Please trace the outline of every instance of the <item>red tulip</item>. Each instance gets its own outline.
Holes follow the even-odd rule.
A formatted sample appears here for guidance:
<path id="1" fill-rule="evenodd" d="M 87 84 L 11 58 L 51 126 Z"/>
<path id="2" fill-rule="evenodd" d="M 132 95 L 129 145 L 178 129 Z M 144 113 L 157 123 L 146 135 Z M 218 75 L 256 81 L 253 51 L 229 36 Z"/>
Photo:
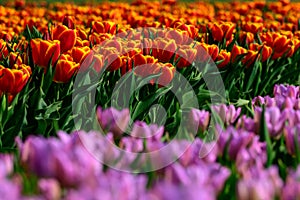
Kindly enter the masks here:
<path id="1" fill-rule="evenodd" d="M 0 65 L 0 92 L 15 95 L 21 91 L 26 84 L 31 74 L 31 70 L 29 66 L 23 64 L 19 65 L 16 64 L 12 66 L 12 69 L 3 67 L 4 66 Z"/>
<path id="2" fill-rule="evenodd" d="M 69 81 L 74 74 L 75 73 L 76 73 L 79 68 L 79 63 L 73 62 L 69 55 L 62 55 L 58 61 L 56 65 L 54 78 L 53 80 L 58 83 L 65 83 L 69 82 Z"/>
<path id="3" fill-rule="evenodd" d="M 34 63 L 39 66 L 44 67 L 48 67 L 50 63 L 50 59 L 52 58 L 52 63 L 50 64 L 54 65 L 56 61 L 57 61 L 60 54 L 60 41 L 56 40 L 52 41 L 39 39 L 34 39 L 30 41 L 30 43 L 32 51 L 32 55 Z"/>
<path id="4" fill-rule="evenodd" d="M 71 50 L 74 46 L 76 42 L 76 35 L 74 30 L 67 27 L 63 25 L 59 25 L 55 27 L 52 32 L 52 36 L 54 40 L 59 40 L 60 42 L 60 48 L 62 53 L 67 52 L 65 51 Z"/>

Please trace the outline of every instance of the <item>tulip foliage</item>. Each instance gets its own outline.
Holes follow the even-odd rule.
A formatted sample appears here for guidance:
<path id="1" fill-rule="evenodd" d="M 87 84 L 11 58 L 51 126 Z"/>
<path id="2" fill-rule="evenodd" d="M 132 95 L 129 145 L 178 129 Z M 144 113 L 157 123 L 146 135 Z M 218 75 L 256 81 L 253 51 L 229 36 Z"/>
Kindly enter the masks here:
<path id="1" fill-rule="evenodd" d="M 273 2 L 256 1 L 252 2 L 177 2 L 173 0 L 154 1 L 138 0 L 128 3 L 115 3 L 111 2 L 76 4 L 64 3 L 28 2 L 24 0 L 15 0 L 0 4 L 0 150 L 11 154 L 0 154 L 0 182 L 7 187 L 0 191 L 0 195 L 12 199 L 26 199 L 28 195 L 38 199 L 92 199 L 102 197 L 107 199 L 299 199 L 300 141 L 299 92 L 300 68 L 300 3 L 284 0 Z M 154 160 L 133 155 L 126 156 L 107 145 L 107 141 L 122 150 L 138 153 L 147 153 L 165 148 L 174 143 L 175 147 L 168 153 L 160 153 Z M 124 171 L 143 172 L 137 175 L 129 174 L 110 169 L 111 164 L 116 169 L 121 166 Z M 99 156 L 104 163 L 98 163 L 89 153 Z M 87 152 L 83 148 L 85 142 L 94 147 Z M 159 168 L 162 163 L 170 164 Z M 179 155 L 173 162 L 167 163 Z"/>

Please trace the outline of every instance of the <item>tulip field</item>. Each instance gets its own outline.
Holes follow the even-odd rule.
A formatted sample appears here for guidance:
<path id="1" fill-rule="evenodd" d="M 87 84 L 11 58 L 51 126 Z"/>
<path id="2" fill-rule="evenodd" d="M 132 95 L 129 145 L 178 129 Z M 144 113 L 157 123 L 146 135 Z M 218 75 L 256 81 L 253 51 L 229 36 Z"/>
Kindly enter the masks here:
<path id="1" fill-rule="evenodd" d="M 216 199 L 237 200 L 292 200 L 300 198 L 300 3 L 287 0 L 271 1 L 219 1 L 213 2 L 164 0 L 160 1 L 136 0 L 126 2 L 94 1 L 63 2 L 14 0 L 0 2 L 0 200 L 93 200 L 182 200 L 212 200 Z"/>

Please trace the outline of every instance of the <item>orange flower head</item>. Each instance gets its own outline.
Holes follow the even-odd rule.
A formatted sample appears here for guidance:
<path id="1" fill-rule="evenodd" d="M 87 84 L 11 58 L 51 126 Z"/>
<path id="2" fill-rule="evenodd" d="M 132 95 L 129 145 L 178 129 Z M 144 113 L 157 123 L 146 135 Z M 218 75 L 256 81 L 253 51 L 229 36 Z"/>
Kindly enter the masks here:
<path id="1" fill-rule="evenodd" d="M 59 40 L 60 42 L 60 48 L 62 53 L 67 52 L 67 51 L 72 49 L 74 46 L 76 42 L 76 34 L 74 30 L 72 29 L 70 29 L 66 26 L 62 25 L 58 25 L 53 29 L 52 36 L 54 40 Z"/>
<path id="2" fill-rule="evenodd" d="M 79 63 L 74 62 L 67 59 L 63 57 L 61 57 L 58 61 L 56 65 L 55 72 L 53 80 L 58 83 L 65 83 L 69 82 L 72 76 L 78 71 L 79 67 Z"/>
<path id="3" fill-rule="evenodd" d="M 0 91 L 4 93 L 15 95 L 19 93 L 23 88 L 26 84 L 31 74 L 31 70 L 29 66 L 23 64 L 19 65 L 15 64 L 12 68 L 13 69 L 2 67 L 4 66 L 0 65 Z"/>
<path id="4" fill-rule="evenodd" d="M 52 63 L 50 64 L 54 65 L 58 59 L 58 58 L 60 54 L 60 41 L 56 40 L 52 41 L 47 40 L 43 40 L 38 38 L 39 39 L 32 39 L 30 42 L 31 47 L 32 51 L 32 55 L 34 63 L 39 66 L 47 68 L 49 65 L 51 59 L 52 59 Z"/>
<path id="5" fill-rule="evenodd" d="M 229 22 L 225 22 L 220 24 L 214 23 L 211 29 L 212 35 L 212 36 L 216 41 L 220 42 L 224 39 L 223 38 L 227 41 L 231 40 L 233 36 L 234 35 L 232 35 L 235 28 L 235 26 L 234 24 Z"/>
<path id="6" fill-rule="evenodd" d="M 226 51 L 227 50 L 222 49 L 218 55 L 216 59 L 216 61 L 222 61 L 222 62 L 218 64 L 218 68 L 223 68 L 227 66 L 230 61 L 231 55 L 231 53 Z"/>

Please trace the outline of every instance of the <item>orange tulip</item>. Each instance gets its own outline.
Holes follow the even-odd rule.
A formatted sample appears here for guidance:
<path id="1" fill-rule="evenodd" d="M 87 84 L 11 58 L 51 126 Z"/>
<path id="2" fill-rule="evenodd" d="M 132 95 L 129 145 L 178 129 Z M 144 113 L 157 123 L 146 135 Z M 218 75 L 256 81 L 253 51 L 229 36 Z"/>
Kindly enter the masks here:
<path id="1" fill-rule="evenodd" d="M 249 49 L 255 51 L 259 51 L 257 52 L 261 51 L 262 59 L 261 57 L 262 62 L 264 62 L 271 57 L 272 52 L 272 48 L 265 45 L 260 45 L 256 43 L 252 43 L 249 45 Z"/>
<path id="2" fill-rule="evenodd" d="M 4 66 L 0 65 L 0 91 L 4 93 L 15 95 L 21 91 L 26 84 L 31 74 L 31 70 L 29 66 L 23 64 L 19 65 L 15 64 L 12 67 L 12 69 L 3 67 Z"/>
<path id="3" fill-rule="evenodd" d="M 92 68 L 98 73 L 102 70 L 103 66 L 103 56 L 99 54 L 95 54 L 97 53 L 94 51 L 90 51 L 86 57 L 83 63 L 81 64 L 80 69 L 84 71 L 90 68 Z"/>
<path id="4" fill-rule="evenodd" d="M 93 32 L 95 33 L 93 33 L 89 36 L 89 40 L 93 45 L 100 44 L 105 41 L 111 38 L 112 36 L 112 34 L 106 33 L 100 33 L 100 34 Z"/>
<path id="5" fill-rule="evenodd" d="M 9 53 L 8 49 L 7 48 L 7 43 L 2 39 L 0 39 L 0 61 L 7 57 Z"/>
<path id="6" fill-rule="evenodd" d="M 194 62 L 197 55 L 197 50 L 193 48 L 190 46 L 186 45 L 182 45 L 178 50 L 176 53 L 175 61 L 177 61 L 179 58 L 178 64 L 177 62 L 176 67 L 181 68 L 187 67 L 189 66 Z"/>
<path id="7" fill-rule="evenodd" d="M 216 59 L 216 61 L 222 61 L 222 62 L 218 64 L 218 68 L 223 68 L 227 66 L 230 61 L 231 55 L 231 53 L 226 51 L 227 50 L 223 50 L 223 48 L 218 55 Z"/>
<path id="8" fill-rule="evenodd" d="M 82 64 L 82 63 L 86 57 L 87 57 L 91 50 L 88 46 L 84 46 L 86 47 L 74 47 L 71 52 L 71 54 L 73 58 L 74 62 Z"/>
<path id="9" fill-rule="evenodd" d="M 76 73 L 79 68 L 79 63 L 73 62 L 71 58 L 67 58 L 71 56 L 67 55 L 62 55 L 58 61 L 56 65 L 54 78 L 53 80 L 58 83 L 65 83 L 69 82 L 69 81 L 74 74 L 75 73 Z"/>
<path id="10" fill-rule="evenodd" d="M 257 32 L 261 32 L 263 29 L 263 23 L 257 23 L 247 22 L 249 23 L 245 23 L 243 26 L 243 30 L 247 32 L 252 32 L 250 33 L 256 34 Z"/>
<path id="11" fill-rule="evenodd" d="M 22 59 L 20 55 L 21 54 L 19 54 L 12 52 L 9 54 L 9 67 L 12 68 L 15 64 L 20 65 L 22 64 Z"/>
<path id="12" fill-rule="evenodd" d="M 62 53 L 63 53 L 73 48 L 76 42 L 76 35 L 74 30 L 70 29 L 67 27 L 63 25 L 59 25 L 55 27 L 52 32 L 52 36 L 54 40 L 59 40 L 60 42 L 60 48 Z"/>
<path id="13" fill-rule="evenodd" d="M 235 26 L 233 23 L 225 22 L 226 23 L 216 24 L 218 23 L 213 24 L 213 26 L 211 30 L 212 34 L 213 39 L 220 42 L 224 39 L 223 38 L 227 41 L 230 41 L 233 37 L 233 33 Z"/>
<path id="14" fill-rule="evenodd" d="M 258 56 L 258 51 L 248 50 L 247 54 L 245 56 L 242 61 L 242 62 L 246 67 L 247 68 L 248 68 L 255 62 L 259 55 Z"/>
<path id="15" fill-rule="evenodd" d="M 132 60 L 133 64 L 135 68 L 134 69 L 134 73 L 139 76 L 144 77 L 146 77 L 152 74 L 154 74 L 153 73 L 157 67 L 156 63 L 158 63 L 158 61 L 155 57 L 148 55 L 138 54 L 134 56 L 133 55 Z"/>
<path id="16" fill-rule="evenodd" d="M 231 51 L 231 62 L 235 61 L 236 57 L 242 54 L 248 53 L 246 52 L 248 51 L 244 48 L 236 45 L 234 45 Z"/>
<path id="17" fill-rule="evenodd" d="M 241 31 L 239 37 L 239 42 L 243 44 L 247 44 L 248 45 L 254 42 L 254 34 L 250 32 L 247 32 Z"/>
<path id="18" fill-rule="evenodd" d="M 177 48 L 176 41 L 172 39 L 169 40 L 161 38 L 157 38 L 159 39 L 154 40 L 152 44 L 152 55 L 160 61 L 158 62 L 170 62 L 171 59 L 175 52 Z"/>
<path id="19" fill-rule="evenodd" d="M 39 39 L 34 39 L 30 41 L 30 43 L 32 51 L 32 55 L 34 63 L 39 66 L 44 67 L 48 67 L 50 62 L 51 57 L 52 59 L 52 63 L 50 64 L 54 65 L 56 61 L 57 61 L 60 54 L 60 41 L 57 40 L 51 41 Z"/>
<path id="20" fill-rule="evenodd" d="M 73 17 L 69 16 L 66 15 L 63 20 L 63 25 L 64 25 L 70 29 L 74 29 L 75 28 L 74 19 Z"/>
<path id="21" fill-rule="evenodd" d="M 215 61 L 216 57 L 217 58 L 219 50 L 218 46 L 214 44 L 210 45 L 205 43 L 199 43 L 197 42 L 194 48 L 198 51 L 197 52 L 196 61 L 201 62 Z"/>
<path id="22" fill-rule="evenodd" d="M 173 79 L 173 78 L 175 74 L 176 69 L 175 68 L 171 63 L 167 63 L 163 64 L 164 63 L 159 63 L 155 65 L 158 65 L 159 67 L 154 70 L 153 74 L 156 74 L 161 73 L 161 74 L 157 79 L 155 82 L 158 84 L 159 84 L 160 87 L 168 85 Z"/>
<path id="23" fill-rule="evenodd" d="M 93 32 L 95 32 L 99 34 L 101 33 L 105 33 L 116 34 L 116 28 L 117 30 L 116 26 L 117 27 L 115 23 L 113 22 L 106 21 L 100 22 L 98 21 L 93 23 L 92 28 Z"/>

